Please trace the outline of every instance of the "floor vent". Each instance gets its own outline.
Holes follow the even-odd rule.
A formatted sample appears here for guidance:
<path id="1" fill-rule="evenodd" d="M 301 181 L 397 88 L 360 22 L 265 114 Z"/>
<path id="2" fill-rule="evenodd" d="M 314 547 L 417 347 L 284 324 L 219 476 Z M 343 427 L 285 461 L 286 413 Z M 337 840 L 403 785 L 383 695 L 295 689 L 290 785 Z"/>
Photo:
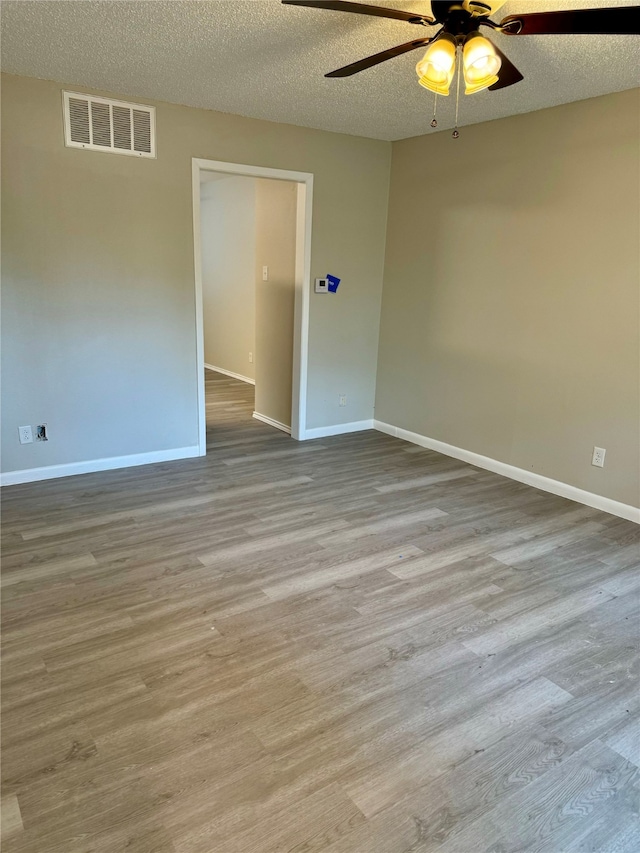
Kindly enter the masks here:
<path id="1" fill-rule="evenodd" d="M 155 107 L 145 106 L 64 91 L 64 110 L 65 142 L 66 146 L 141 157 L 156 158 L 155 134 Z"/>

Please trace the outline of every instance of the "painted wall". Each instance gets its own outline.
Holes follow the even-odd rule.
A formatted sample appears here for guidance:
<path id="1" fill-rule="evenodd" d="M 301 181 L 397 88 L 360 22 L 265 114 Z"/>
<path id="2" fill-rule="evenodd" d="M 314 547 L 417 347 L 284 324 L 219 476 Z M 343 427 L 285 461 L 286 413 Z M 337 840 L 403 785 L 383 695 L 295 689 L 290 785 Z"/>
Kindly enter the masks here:
<path id="1" fill-rule="evenodd" d="M 204 345 L 205 363 L 255 380 L 254 362 L 249 360 L 249 353 L 254 354 L 255 345 L 256 188 L 254 179 L 246 177 L 226 177 L 201 184 L 201 229 Z"/>
<path id="2" fill-rule="evenodd" d="M 291 426 L 294 307 L 295 291 L 295 268 L 297 185 L 291 182 L 259 179 L 256 183 L 256 376 L 255 411 L 287 426 Z M 267 265 L 269 281 L 262 281 L 262 267 Z"/>
<path id="3" fill-rule="evenodd" d="M 639 93 L 631 91 L 465 128 L 455 143 L 447 132 L 394 142 L 375 418 L 637 507 L 639 500 L 639 281 Z M 590 465 L 593 445 L 607 448 L 603 470 Z"/>
<path id="4" fill-rule="evenodd" d="M 63 147 L 62 83 L 3 75 L 2 169 L 3 283 L 3 471 L 10 471 L 197 445 L 196 377 L 191 158 L 196 157 L 314 173 L 312 277 L 334 272 L 342 277 L 341 293 L 334 298 L 311 295 L 307 423 L 309 428 L 371 418 L 373 411 L 391 144 L 383 142 L 157 102 L 158 158 L 149 160 Z M 48 422 L 50 441 L 19 446 L 17 426 Z M 349 393 L 349 407 L 337 407 L 340 392 Z M 126 100 L 127 92 L 101 93 Z"/>

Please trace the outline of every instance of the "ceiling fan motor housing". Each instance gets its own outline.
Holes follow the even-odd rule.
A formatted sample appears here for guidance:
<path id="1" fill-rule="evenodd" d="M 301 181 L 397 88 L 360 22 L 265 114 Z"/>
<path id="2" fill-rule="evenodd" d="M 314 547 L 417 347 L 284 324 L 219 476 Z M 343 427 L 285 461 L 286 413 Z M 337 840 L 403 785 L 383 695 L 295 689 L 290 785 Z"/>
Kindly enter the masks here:
<path id="1" fill-rule="evenodd" d="M 480 2 L 475 2 L 475 0 L 471 0 L 467 5 L 468 10 L 473 14 L 480 16 L 486 16 L 490 15 L 492 10 L 490 6 L 484 3 Z"/>
<path id="2" fill-rule="evenodd" d="M 483 24 L 487 20 L 487 16 L 491 11 L 489 7 L 482 3 L 469 4 L 464 6 L 458 2 L 453 4 L 447 4 L 446 16 L 441 20 L 443 33 L 447 33 L 455 37 L 458 44 L 461 44 L 470 33 L 478 30 L 479 25 Z"/>
<path id="3" fill-rule="evenodd" d="M 476 17 L 489 17 L 493 11 L 490 3 L 479 0 L 454 0 L 432 0 L 432 13 L 437 23 L 444 23 L 452 17 L 462 12 L 466 17 L 471 16 Z"/>

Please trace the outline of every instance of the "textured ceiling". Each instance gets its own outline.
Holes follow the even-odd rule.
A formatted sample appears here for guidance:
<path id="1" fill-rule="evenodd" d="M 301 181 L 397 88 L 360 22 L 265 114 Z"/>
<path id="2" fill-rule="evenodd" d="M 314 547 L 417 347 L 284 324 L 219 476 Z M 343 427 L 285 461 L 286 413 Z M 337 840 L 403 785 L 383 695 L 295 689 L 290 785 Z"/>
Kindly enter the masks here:
<path id="1" fill-rule="evenodd" d="M 282 6 L 278 0 L 132 0 L 17 0 L 2 3 L 2 67 L 6 72 L 61 81 L 77 88 L 92 87 L 126 97 L 150 98 L 305 126 L 390 140 L 432 132 L 430 125 L 433 96 L 418 85 L 414 69 L 422 51 L 408 53 L 347 79 L 325 79 L 322 74 L 355 60 L 432 32 L 403 22 L 323 10 Z M 460 126 L 489 120 L 635 87 L 640 78 L 639 41 L 637 36 L 545 36 L 511 37 L 494 34 L 493 38 L 526 77 L 523 82 L 504 90 L 460 97 Z M 494 19 L 518 12 L 635 4 L 624 0 L 557 0 L 553 2 L 514 2 L 503 5 Z M 368 0 L 373 3 L 430 14 L 429 0 Z M 439 130 L 453 126 L 455 97 L 438 99 Z"/>

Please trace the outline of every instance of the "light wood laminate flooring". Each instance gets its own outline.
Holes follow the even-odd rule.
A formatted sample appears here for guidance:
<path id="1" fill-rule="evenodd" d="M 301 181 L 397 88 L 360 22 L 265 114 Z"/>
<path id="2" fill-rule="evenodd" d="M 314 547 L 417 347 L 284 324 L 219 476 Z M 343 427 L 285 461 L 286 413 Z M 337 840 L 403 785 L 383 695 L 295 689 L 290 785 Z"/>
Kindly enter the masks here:
<path id="1" fill-rule="evenodd" d="M 207 373 L 208 457 L 5 488 L 3 496 L 3 715 L 2 808 L 4 853 L 482 853 L 597 851 L 639 851 L 640 749 L 638 671 L 639 528 L 623 521 L 373 431 L 301 443 L 252 419 L 253 387 Z"/>

